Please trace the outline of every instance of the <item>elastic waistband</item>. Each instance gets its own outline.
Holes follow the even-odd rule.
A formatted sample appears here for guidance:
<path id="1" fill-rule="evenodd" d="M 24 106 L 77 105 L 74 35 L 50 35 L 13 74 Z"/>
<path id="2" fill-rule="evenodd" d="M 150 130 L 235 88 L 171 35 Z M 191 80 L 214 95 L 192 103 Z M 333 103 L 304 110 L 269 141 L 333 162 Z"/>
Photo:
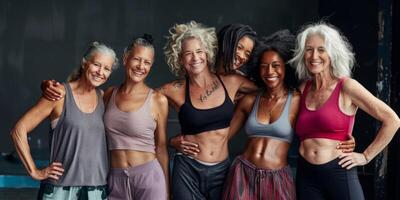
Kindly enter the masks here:
<path id="1" fill-rule="evenodd" d="M 160 167 L 160 165 L 157 159 L 155 159 L 153 160 L 143 164 L 131 167 L 125 168 L 110 168 L 109 174 L 115 176 L 125 176 L 129 174 L 131 174 L 142 173 L 154 168 L 159 167 Z"/>
<path id="2" fill-rule="evenodd" d="M 199 162 L 199 161 L 192 157 L 190 157 L 186 155 L 180 153 L 176 153 L 178 154 L 175 154 L 175 156 L 179 156 L 184 159 L 191 162 L 193 164 L 199 167 L 209 167 L 207 168 L 217 167 L 225 165 L 230 162 L 230 160 L 228 156 L 225 160 L 224 160 L 213 165 L 209 165 L 201 163 L 202 161 Z"/>
<path id="3" fill-rule="evenodd" d="M 299 162 L 305 166 L 307 166 L 312 168 L 319 167 L 317 168 L 324 167 L 337 167 L 338 165 L 338 163 L 340 159 L 338 157 L 328 162 L 321 164 L 314 164 L 309 162 L 303 157 L 299 154 L 298 158 L 298 162 Z"/>
<path id="4" fill-rule="evenodd" d="M 244 157 L 243 155 L 239 155 L 241 156 L 237 156 L 236 159 L 238 160 L 247 167 L 251 168 L 252 170 L 261 171 L 267 173 L 277 173 L 282 171 L 291 170 L 290 166 L 288 165 L 285 166 L 281 168 L 277 169 L 271 169 L 263 168 L 259 168 L 245 158 Z"/>

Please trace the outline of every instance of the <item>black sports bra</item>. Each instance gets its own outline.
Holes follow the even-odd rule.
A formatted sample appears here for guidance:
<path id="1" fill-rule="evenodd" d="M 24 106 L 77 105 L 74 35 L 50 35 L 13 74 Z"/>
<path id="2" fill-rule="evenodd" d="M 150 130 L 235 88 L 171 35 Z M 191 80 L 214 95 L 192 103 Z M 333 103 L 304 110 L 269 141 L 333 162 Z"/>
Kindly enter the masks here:
<path id="1" fill-rule="evenodd" d="M 189 78 L 186 79 L 185 100 L 184 104 L 181 105 L 178 115 L 179 121 L 181 128 L 182 134 L 190 135 L 194 135 L 202 132 L 221 129 L 229 126 L 234 113 L 234 105 L 232 101 L 229 96 L 224 84 L 218 75 L 217 76 L 223 87 L 225 92 L 225 99 L 223 103 L 219 106 L 213 108 L 205 109 L 198 109 L 193 106 L 190 97 Z"/>

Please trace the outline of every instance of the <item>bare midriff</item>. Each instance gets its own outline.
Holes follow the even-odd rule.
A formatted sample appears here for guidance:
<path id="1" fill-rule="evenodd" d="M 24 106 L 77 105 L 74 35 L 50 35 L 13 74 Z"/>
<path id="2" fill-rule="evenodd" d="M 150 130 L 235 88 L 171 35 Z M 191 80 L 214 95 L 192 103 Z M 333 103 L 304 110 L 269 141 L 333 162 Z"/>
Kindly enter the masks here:
<path id="1" fill-rule="evenodd" d="M 154 154 L 155 153 L 132 150 L 111 150 L 110 152 L 110 156 L 111 168 L 125 168 L 134 167 L 139 165 L 144 164 L 153 160 L 156 159 L 156 155 Z"/>
<path id="2" fill-rule="evenodd" d="M 342 154 L 341 150 L 337 149 L 337 145 L 340 141 L 336 140 L 321 138 L 309 138 L 311 139 L 306 139 L 302 141 L 300 145 L 299 152 L 302 157 L 309 162 L 313 164 L 324 164 L 335 159 Z"/>
<path id="3" fill-rule="evenodd" d="M 245 159 L 249 161 L 253 164 L 258 168 L 269 169 L 280 169 L 288 165 L 287 160 L 288 151 L 291 144 L 285 141 L 264 137 L 250 137 L 247 143 L 243 156 Z"/>
<path id="4" fill-rule="evenodd" d="M 200 151 L 196 156 L 192 156 L 196 159 L 201 161 L 214 163 L 223 161 L 227 159 L 228 155 L 228 137 L 229 127 L 227 128 L 203 132 L 195 135 L 184 135 L 184 140 L 198 144 Z"/>

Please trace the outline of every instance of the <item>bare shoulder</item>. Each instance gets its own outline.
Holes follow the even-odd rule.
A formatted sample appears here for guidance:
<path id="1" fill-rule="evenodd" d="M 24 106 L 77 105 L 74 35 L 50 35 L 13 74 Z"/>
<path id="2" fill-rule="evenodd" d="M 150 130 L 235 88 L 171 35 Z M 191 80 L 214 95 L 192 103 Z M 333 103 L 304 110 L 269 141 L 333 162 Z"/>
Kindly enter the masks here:
<path id="1" fill-rule="evenodd" d="M 343 82 L 342 89 L 346 91 L 350 91 L 356 87 L 363 87 L 357 80 L 350 78 L 344 78 Z"/>
<path id="2" fill-rule="evenodd" d="M 345 78 L 343 81 L 341 92 L 346 96 L 354 97 L 367 94 L 367 93 L 371 93 L 369 91 L 356 80 L 351 78 Z"/>
<path id="3" fill-rule="evenodd" d="M 239 104 L 240 106 L 244 106 L 248 107 L 250 105 L 252 106 L 254 103 L 258 94 L 258 92 L 254 92 L 247 94 L 240 100 Z"/>
<path id="4" fill-rule="evenodd" d="M 112 87 L 108 87 L 104 92 L 103 96 L 103 100 L 104 100 L 107 105 L 108 103 L 108 102 L 111 96 L 114 89 L 118 87 L 114 86 L 110 86 Z"/>
<path id="5" fill-rule="evenodd" d="M 156 91 L 160 92 L 165 95 L 169 95 L 167 94 L 172 93 L 179 91 L 181 91 L 183 87 L 184 89 L 185 80 L 183 79 L 179 79 L 166 83 L 159 88 L 155 89 Z"/>
<path id="6" fill-rule="evenodd" d="M 229 73 L 227 74 L 219 75 L 223 81 L 228 83 L 233 82 L 237 82 L 237 81 L 241 82 L 249 80 L 244 76 L 237 74 L 233 73 Z"/>
<path id="7" fill-rule="evenodd" d="M 292 102 L 300 101 L 301 95 L 300 91 L 296 90 L 292 90 L 294 91 L 291 91 L 292 95 Z"/>
<path id="8" fill-rule="evenodd" d="M 159 105 L 168 105 L 168 100 L 166 96 L 159 91 L 157 90 L 153 90 L 152 95 L 153 93 L 152 99 L 153 97 L 153 101 Z"/>

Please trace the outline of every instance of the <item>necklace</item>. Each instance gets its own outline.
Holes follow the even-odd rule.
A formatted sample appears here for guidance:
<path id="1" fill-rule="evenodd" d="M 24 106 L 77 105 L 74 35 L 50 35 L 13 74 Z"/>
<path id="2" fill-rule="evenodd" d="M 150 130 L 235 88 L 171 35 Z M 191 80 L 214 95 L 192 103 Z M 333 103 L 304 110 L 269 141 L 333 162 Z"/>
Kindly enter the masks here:
<path id="1" fill-rule="evenodd" d="M 269 115 L 271 118 L 272 113 L 278 105 L 282 97 L 285 97 L 287 93 L 285 91 L 283 94 L 274 98 L 272 98 L 271 95 L 268 99 L 267 97 L 268 104 L 274 99 L 275 99 L 275 102 L 269 111 L 267 110 L 268 117 Z"/>

